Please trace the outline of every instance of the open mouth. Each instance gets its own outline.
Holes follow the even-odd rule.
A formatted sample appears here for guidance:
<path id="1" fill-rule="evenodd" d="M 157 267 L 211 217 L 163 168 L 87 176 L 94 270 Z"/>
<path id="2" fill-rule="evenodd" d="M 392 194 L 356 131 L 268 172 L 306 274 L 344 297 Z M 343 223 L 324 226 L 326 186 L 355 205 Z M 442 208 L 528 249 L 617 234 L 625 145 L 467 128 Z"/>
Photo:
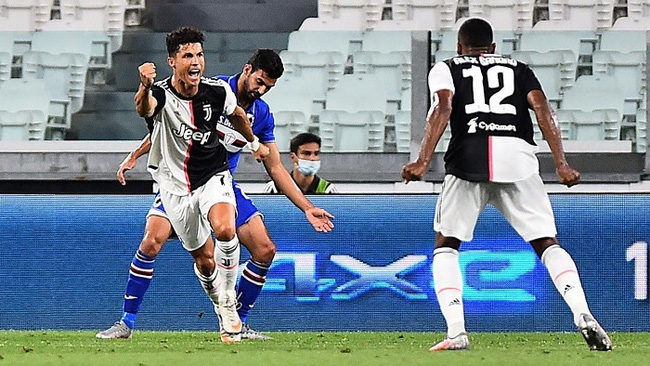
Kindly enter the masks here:
<path id="1" fill-rule="evenodd" d="M 188 73 L 188 75 L 192 78 L 199 78 L 200 76 L 200 70 L 198 69 L 191 69 Z"/>

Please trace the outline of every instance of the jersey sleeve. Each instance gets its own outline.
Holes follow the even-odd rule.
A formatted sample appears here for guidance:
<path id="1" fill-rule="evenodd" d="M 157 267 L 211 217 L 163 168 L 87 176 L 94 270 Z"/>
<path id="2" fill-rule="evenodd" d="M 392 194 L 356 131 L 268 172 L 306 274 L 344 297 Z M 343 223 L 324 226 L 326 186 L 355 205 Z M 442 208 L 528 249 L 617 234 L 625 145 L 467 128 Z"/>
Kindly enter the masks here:
<path id="1" fill-rule="evenodd" d="M 228 116 L 232 115 L 235 110 L 237 106 L 237 100 L 235 95 L 232 90 L 228 84 L 224 83 L 224 88 L 226 93 L 224 105 L 224 113 Z"/>
<path id="2" fill-rule="evenodd" d="M 166 97 L 164 89 L 159 86 L 154 84 L 151 89 L 152 96 L 156 99 L 157 103 L 152 116 L 150 117 L 155 117 L 163 108 L 166 102 Z"/>
<path id="3" fill-rule="evenodd" d="M 526 64 L 523 72 L 522 85 L 521 85 L 526 95 L 533 90 L 543 90 L 541 84 L 532 69 Z"/>
<path id="4" fill-rule="evenodd" d="M 260 113 L 260 116 L 256 116 L 257 121 L 256 119 L 255 123 L 259 123 L 263 126 L 260 131 L 255 134 L 259 139 L 262 143 L 275 141 L 274 132 L 275 122 L 273 114 L 267 106 L 267 107 L 263 113 Z"/>
<path id="5" fill-rule="evenodd" d="M 455 93 L 455 88 L 450 68 L 445 62 L 437 62 L 431 70 L 428 77 L 428 83 L 430 92 L 433 97 L 437 91 L 442 90 L 450 90 Z"/>

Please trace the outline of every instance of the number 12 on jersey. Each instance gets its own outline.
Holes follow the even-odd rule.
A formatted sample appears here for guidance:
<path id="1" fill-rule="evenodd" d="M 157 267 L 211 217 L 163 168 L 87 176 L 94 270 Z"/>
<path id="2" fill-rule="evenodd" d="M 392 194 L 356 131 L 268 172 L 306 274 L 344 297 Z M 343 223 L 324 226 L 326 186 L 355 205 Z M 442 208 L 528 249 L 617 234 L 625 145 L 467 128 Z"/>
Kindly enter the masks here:
<path id="1" fill-rule="evenodd" d="M 489 104 L 486 103 L 486 90 L 484 90 L 484 80 L 480 66 L 471 66 L 470 68 L 461 70 L 464 78 L 472 78 L 472 87 L 473 103 L 465 105 L 465 114 L 471 114 L 480 112 L 485 113 L 508 114 L 516 115 L 516 110 L 515 106 L 506 103 L 502 103 L 504 99 L 514 94 L 515 86 L 514 73 L 513 69 L 499 65 L 495 65 L 487 69 L 486 75 L 489 89 L 498 89 L 489 99 Z M 503 83 L 499 82 L 501 76 Z"/>

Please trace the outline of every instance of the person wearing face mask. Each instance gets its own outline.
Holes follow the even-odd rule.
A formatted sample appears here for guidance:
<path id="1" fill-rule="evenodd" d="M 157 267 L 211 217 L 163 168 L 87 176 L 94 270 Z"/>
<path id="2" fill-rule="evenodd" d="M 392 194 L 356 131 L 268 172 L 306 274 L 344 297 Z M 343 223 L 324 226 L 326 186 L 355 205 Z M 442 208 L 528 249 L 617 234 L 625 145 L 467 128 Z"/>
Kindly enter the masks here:
<path id="1" fill-rule="evenodd" d="M 306 132 L 296 135 L 290 142 L 290 157 L 293 164 L 293 169 L 290 174 L 299 189 L 305 194 L 323 194 L 338 193 L 336 187 L 330 182 L 316 175 L 321 165 L 320 156 L 321 138 L 314 134 Z M 274 182 L 270 180 L 264 188 L 264 193 L 281 193 L 277 188 Z"/>

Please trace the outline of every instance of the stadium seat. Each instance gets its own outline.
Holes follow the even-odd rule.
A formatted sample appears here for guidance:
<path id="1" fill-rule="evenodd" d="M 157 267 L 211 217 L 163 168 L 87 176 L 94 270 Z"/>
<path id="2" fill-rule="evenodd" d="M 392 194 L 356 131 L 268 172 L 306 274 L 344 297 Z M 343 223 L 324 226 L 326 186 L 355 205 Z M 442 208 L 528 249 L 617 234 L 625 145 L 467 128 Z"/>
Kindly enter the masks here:
<path id="1" fill-rule="evenodd" d="M 418 26 L 417 30 L 447 30 L 452 28 L 456 20 L 456 9 L 458 2 L 457 0 L 392 0 L 393 19 L 396 21 L 409 21 L 414 25 Z"/>
<path id="2" fill-rule="evenodd" d="M 110 52 L 115 52 L 121 48 L 124 29 L 124 16 L 127 0 L 60 0 L 61 12 L 61 23 L 66 24 L 66 29 L 72 31 L 98 31 L 105 32 L 109 38 L 111 46 Z"/>
<path id="3" fill-rule="evenodd" d="M 411 133 L 412 115 L 411 110 L 401 110 L 396 113 L 395 118 L 395 128 L 396 152 L 410 152 Z"/>
<path id="4" fill-rule="evenodd" d="M 361 50 L 363 51 L 392 52 L 398 51 L 411 52 L 411 33 L 407 31 L 378 31 L 377 30 L 370 32 L 365 32 L 362 37 L 362 41 Z"/>
<path id="5" fill-rule="evenodd" d="M 41 31 L 43 27 L 50 19 L 50 16 L 53 0 L 4 0 L 0 2 L 0 31 L 26 32 Z"/>
<path id="6" fill-rule="evenodd" d="M 390 92 L 383 81 L 369 75 L 343 75 L 336 88 L 330 90 L 326 96 L 326 110 L 337 110 L 349 112 L 368 111 L 380 111 L 385 114 L 387 113 L 387 97 Z"/>
<path id="7" fill-rule="evenodd" d="M 557 50 L 555 51 L 542 52 L 532 51 L 513 51 L 512 57 L 529 65 L 533 70 L 539 79 L 546 94 L 548 99 L 557 106 L 562 97 L 563 92 L 573 84 L 575 78 L 577 58 L 573 52 L 568 50 Z"/>
<path id="8" fill-rule="evenodd" d="M 297 134 L 308 130 L 309 124 L 306 116 L 302 112 L 294 111 L 276 111 L 278 112 L 273 112 L 275 123 L 274 135 L 276 140 L 276 144 L 280 152 L 284 152 L 289 151 L 290 139 Z"/>
<path id="9" fill-rule="evenodd" d="M 48 128 L 64 133 L 71 125 L 71 115 L 81 109 L 84 97 L 86 73 L 88 65 L 87 60 L 83 54 L 67 53 L 53 55 L 45 52 L 30 51 L 23 54 L 23 78 L 28 79 L 42 79 L 51 93 L 50 107 L 49 111 Z"/>
<path id="10" fill-rule="evenodd" d="M 353 67 L 355 74 L 364 75 L 382 80 L 386 89 L 388 100 L 400 100 L 402 91 L 411 87 L 411 77 L 410 52 L 398 52 L 384 53 L 368 51 L 363 51 L 355 53 Z"/>
<path id="11" fill-rule="evenodd" d="M 479 17 L 488 20 L 492 25 L 494 30 L 507 30 L 512 31 L 517 30 L 532 29 L 532 19 L 534 2 L 526 0 L 468 0 L 469 10 L 469 16 L 474 17 Z"/>
<path id="12" fill-rule="evenodd" d="M 280 112 L 299 112 L 305 116 L 306 123 L 304 129 L 312 128 L 316 129 L 319 127 L 313 122 L 315 116 L 322 110 L 322 101 L 317 106 L 312 95 L 305 92 L 302 88 L 303 83 L 299 81 L 295 84 L 283 77 L 279 83 L 267 94 L 263 96 L 263 100 L 269 104 L 271 110 L 274 114 Z"/>
<path id="13" fill-rule="evenodd" d="M 292 32 L 289 36 L 288 45 L 288 51 L 300 51 L 309 53 L 326 52 L 334 51 L 343 54 L 346 58 L 356 52 L 361 50 L 362 40 L 362 32 L 352 31 L 337 31 L 333 32 L 311 31 L 301 31 Z"/>
<path id="14" fill-rule="evenodd" d="M 320 113 L 320 136 L 322 140 L 322 144 L 321 148 L 323 152 L 379 152 L 383 151 L 384 139 L 384 114 L 378 111 L 364 111 L 351 113 L 337 110 L 325 110 Z"/>
<path id="15" fill-rule="evenodd" d="M 638 109 L 636 113 L 636 152 L 645 153 L 648 147 L 647 136 L 647 109 Z"/>
<path id="16" fill-rule="evenodd" d="M 558 118 L 560 122 L 563 138 L 571 140 L 583 140 L 587 141 L 610 140 L 619 140 L 622 117 L 619 110 L 611 109 L 597 109 L 592 111 L 588 111 L 567 109 L 558 110 Z"/>
<path id="17" fill-rule="evenodd" d="M 235 32 L 239 34 L 247 32 L 286 32 L 298 29 L 305 18 L 317 16 L 318 6 L 317 1 L 293 0 L 210 0 L 206 1 L 190 0 L 158 0 L 154 1 L 147 1 L 147 11 L 151 13 L 152 23 L 151 27 L 155 31 L 168 32 L 180 26 L 192 25 L 206 32 Z"/>
<path id="18" fill-rule="evenodd" d="M 633 17 L 631 16 L 618 18 L 610 30 L 650 30 L 650 14 L 642 17 Z"/>
<path id="19" fill-rule="evenodd" d="M 587 112 L 599 109 L 616 109 L 622 116 L 624 108 L 624 94 L 618 89 L 616 80 L 613 76 L 599 75 L 583 75 L 578 78 L 573 86 L 565 91 L 562 100 L 562 109 L 573 109 L 587 111 Z"/>
<path id="20" fill-rule="evenodd" d="M 549 21 L 544 21 L 538 22 L 535 26 L 536 29 L 553 29 L 557 30 L 564 29 L 604 31 L 612 26 L 614 1 L 612 0 L 582 0 L 578 1 L 574 0 L 555 0 L 548 2 L 549 14 Z M 553 28 L 545 28 L 546 24 Z M 538 25 L 542 22 L 542 26 Z"/>
<path id="21" fill-rule="evenodd" d="M 42 131 L 38 131 L 36 120 L 46 122 L 48 114 L 50 101 L 50 93 L 44 81 L 39 79 L 35 80 L 23 79 L 8 79 L 0 85 L 0 112 L 4 112 L 17 115 L 24 111 L 34 111 L 30 117 L 24 116 L 19 117 L 21 121 L 32 121 L 20 128 L 14 127 L 9 129 L 18 128 L 20 131 L 7 132 L 5 136 L 20 137 L 42 139 Z"/>
<path id="22" fill-rule="evenodd" d="M 319 29 L 325 30 L 348 29 L 372 30 L 377 22 L 381 20 L 384 0 L 319 0 L 318 20 L 335 20 L 334 24 L 348 24 L 352 28 L 341 28 L 335 27 L 325 28 L 309 28 L 309 24 L 304 28 L 301 25 L 301 29 Z M 307 23 L 318 24 L 312 20 Z"/>
<path id="23" fill-rule="evenodd" d="M 302 79 L 309 93 L 317 99 L 324 100 L 324 96 L 327 90 L 334 88 L 336 84 L 344 72 L 344 67 L 345 57 L 341 54 L 337 52 L 320 52 L 312 54 L 304 52 L 292 51 L 281 51 L 280 56 L 283 61 L 285 69 L 285 75 L 297 79 Z"/>
<path id="24" fill-rule="evenodd" d="M 641 99 L 646 88 L 646 53 L 643 51 L 624 53 L 613 51 L 598 50 L 593 53 L 593 69 L 594 75 L 606 75 L 613 76 L 619 89 L 623 93 L 626 102 L 623 113 L 627 115 L 634 115 L 641 103 Z"/>
<path id="25" fill-rule="evenodd" d="M 15 112 L 9 112 L 0 110 L 0 140 L 11 141 L 44 140 L 45 126 L 48 116 L 39 110 L 26 110 Z"/>
<path id="26" fill-rule="evenodd" d="M 4 52 L 0 51 L 0 86 L 1 86 L 3 82 L 11 78 L 12 55 L 8 52 Z"/>
<path id="27" fill-rule="evenodd" d="M 540 141 L 544 139 L 538 123 L 536 117 L 535 112 L 529 108 L 529 112 L 533 126 L 534 140 L 536 141 Z"/>

